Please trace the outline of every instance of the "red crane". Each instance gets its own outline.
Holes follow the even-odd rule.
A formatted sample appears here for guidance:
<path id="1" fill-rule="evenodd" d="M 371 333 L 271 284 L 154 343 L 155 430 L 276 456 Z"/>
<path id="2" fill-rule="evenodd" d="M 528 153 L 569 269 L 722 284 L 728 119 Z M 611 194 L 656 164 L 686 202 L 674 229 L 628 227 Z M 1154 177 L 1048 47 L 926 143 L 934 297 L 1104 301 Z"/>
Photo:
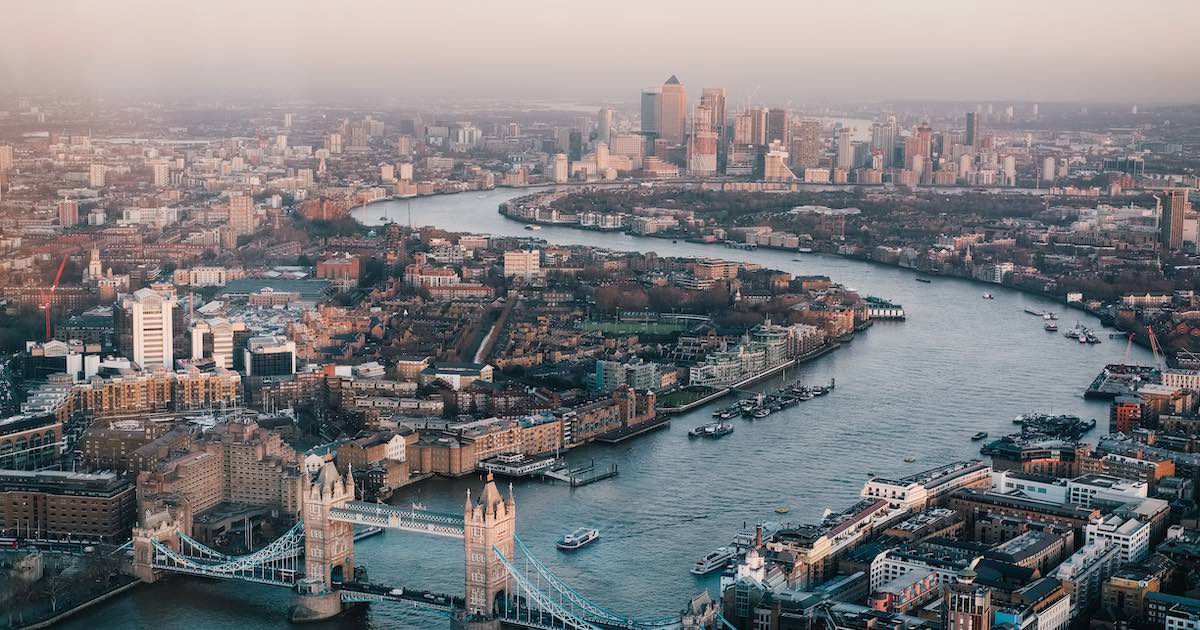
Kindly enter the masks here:
<path id="1" fill-rule="evenodd" d="M 1146 327 L 1155 361 L 1155 367 L 1160 373 L 1163 368 L 1162 354 L 1161 347 L 1158 341 L 1156 334 L 1151 325 L 1147 325 Z"/>
<path id="2" fill-rule="evenodd" d="M 45 324 L 46 328 L 45 339 L 48 342 L 51 338 L 51 304 L 54 293 L 58 286 L 64 271 L 69 255 L 65 255 L 59 265 L 48 295 L 42 293 L 42 307 L 45 312 Z"/>

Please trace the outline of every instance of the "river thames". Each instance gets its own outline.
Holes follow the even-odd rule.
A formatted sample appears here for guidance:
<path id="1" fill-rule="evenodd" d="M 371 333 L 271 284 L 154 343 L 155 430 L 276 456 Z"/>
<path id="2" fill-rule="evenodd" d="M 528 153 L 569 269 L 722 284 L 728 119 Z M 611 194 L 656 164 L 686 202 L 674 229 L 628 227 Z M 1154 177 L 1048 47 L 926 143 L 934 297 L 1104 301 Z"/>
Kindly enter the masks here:
<path id="1" fill-rule="evenodd" d="M 530 480 L 515 484 L 519 534 L 535 555 L 587 597 L 614 610 L 636 616 L 661 617 L 681 610 L 690 596 L 708 587 L 715 595 L 718 572 L 700 580 L 687 572 L 697 558 L 728 541 L 743 524 L 761 520 L 816 521 L 826 508 L 839 509 L 854 503 L 868 474 L 901 475 L 979 454 L 969 435 L 982 430 L 997 436 L 1013 430 L 1012 417 L 1031 410 L 1074 414 L 1098 420 L 1102 431 L 1107 424 L 1107 403 L 1084 400 L 1082 392 L 1105 363 L 1122 361 L 1126 343 L 1103 336 L 1103 344 L 1086 345 L 1043 331 L 1040 318 L 1023 313 L 1024 308 L 1058 311 L 1064 331 L 1077 321 L 1098 329 L 1096 319 L 1045 298 L 948 277 L 917 284 L 911 271 L 836 257 L 763 250 L 748 252 L 707 245 L 553 227 L 531 232 L 496 213 L 498 203 L 529 191 L 496 191 L 377 203 L 354 212 L 367 225 L 379 225 L 383 217 L 458 231 L 541 238 L 556 244 L 580 244 L 621 250 L 654 251 L 661 256 L 717 257 L 745 260 L 796 274 L 822 274 L 861 292 L 903 304 L 909 318 L 903 322 L 880 322 L 837 351 L 788 372 L 787 378 L 823 384 L 836 377 L 836 391 L 755 422 L 736 420 L 736 432 L 719 440 L 688 440 L 687 430 L 711 420 L 713 404 L 673 419 L 671 428 L 614 446 L 593 445 L 571 452 L 568 460 L 620 464 L 619 477 L 577 489 Z M 62 624 L 67 628 L 286 628 L 290 592 L 272 587 L 174 578 L 117 597 Z M 367 567 L 371 581 L 462 593 L 462 542 L 390 532 L 358 543 L 356 561 Z M 385 603 L 313 627 L 446 628 L 448 621 Z M 394 503 L 420 502 L 435 511 L 461 513 L 466 489 L 479 487 L 479 478 L 427 481 L 396 495 Z M 555 551 L 554 540 L 583 524 L 601 530 L 601 541 L 571 555 Z M 1134 346 L 1131 361 L 1152 364 L 1149 351 Z M 783 518 L 774 512 L 781 505 L 791 509 Z M 779 385 L 776 378 L 758 387 Z M 995 299 L 980 299 L 989 290 Z"/>

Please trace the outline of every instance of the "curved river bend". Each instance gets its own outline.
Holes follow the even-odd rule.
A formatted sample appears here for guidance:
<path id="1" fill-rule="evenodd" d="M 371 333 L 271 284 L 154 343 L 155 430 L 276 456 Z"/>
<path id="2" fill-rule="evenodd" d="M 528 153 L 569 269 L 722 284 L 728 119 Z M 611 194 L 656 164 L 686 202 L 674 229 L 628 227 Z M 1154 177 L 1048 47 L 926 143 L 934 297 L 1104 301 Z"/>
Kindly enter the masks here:
<path id="1" fill-rule="evenodd" d="M 453 230 L 543 238 L 553 243 L 589 245 L 621 250 L 652 250 L 661 255 L 737 258 L 798 274 L 824 274 L 867 295 L 877 295 L 904 305 L 907 322 L 880 322 L 840 350 L 789 372 L 788 378 L 822 382 L 837 378 L 836 391 L 755 423 L 737 421 L 736 432 L 719 440 L 688 440 L 687 430 L 710 420 L 712 405 L 674 419 L 671 428 L 616 446 L 590 446 L 571 453 L 568 459 L 619 463 L 621 476 L 576 490 L 534 481 L 517 483 L 518 531 L 530 549 L 578 590 L 607 607 L 638 616 L 662 616 L 682 608 L 690 596 L 704 587 L 716 591 L 717 573 L 699 580 L 687 572 L 696 559 L 725 542 L 747 521 L 776 520 L 775 506 L 791 507 L 787 519 L 801 522 L 819 519 L 824 509 L 851 505 L 869 472 L 896 476 L 978 454 L 968 436 L 980 430 L 996 435 L 1012 430 L 1012 417 L 1028 410 L 1071 413 L 1107 422 L 1107 404 L 1082 399 L 1081 392 L 1105 363 L 1121 361 L 1126 345 L 1117 339 L 1089 347 L 1043 331 L 1040 319 L 1022 312 L 1023 307 L 1059 311 L 1064 329 L 1077 319 L 1098 329 L 1095 319 L 1041 297 L 949 278 L 918 284 L 910 271 L 824 255 L 803 256 L 771 250 L 746 251 L 550 226 L 534 233 L 496 213 L 498 203 L 528 191 L 497 191 L 377 203 L 354 212 L 368 226 L 387 218 Z M 72 619 L 63 627 L 89 630 L 98 626 L 266 629 L 287 627 L 288 591 L 267 587 L 176 578 L 138 589 Z M 372 580 L 458 593 L 462 590 L 462 550 L 459 542 L 389 533 L 358 543 L 357 561 L 367 566 Z M 317 627 L 445 628 L 446 621 L 378 603 Z M 395 503 L 424 502 L 431 510 L 458 513 L 467 487 L 478 487 L 479 479 L 429 481 L 396 496 Z M 554 539 L 582 524 L 602 531 L 600 542 L 568 556 L 554 550 Z M 1149 363 L 1148 351 L 1134 347 L 1132 360 Z M 995 300 L 980 299 L 985 290 L 995 294 Z"/>

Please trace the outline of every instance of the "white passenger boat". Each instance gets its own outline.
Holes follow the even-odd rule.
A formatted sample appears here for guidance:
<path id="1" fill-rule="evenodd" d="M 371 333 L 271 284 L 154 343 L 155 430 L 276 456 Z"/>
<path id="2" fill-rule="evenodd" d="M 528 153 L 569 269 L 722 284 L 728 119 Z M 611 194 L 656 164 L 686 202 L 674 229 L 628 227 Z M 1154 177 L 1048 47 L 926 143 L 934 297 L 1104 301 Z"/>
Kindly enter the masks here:
<path id="1" fill-rule="evenodd" d="M 593 542 L 598 539 L 600 535 L 598 530 L 593 528 L 579 528 L 560 539 L 556 545 L 558 549 L 568 551 L 575 550 Z"/>
<path id="2" fill-rule="evenodd" d="M 696 562 L 690 572 L 696 575 L 704 575 L 723 567 L 737 554 L 736 548 L 729 546 L 724 546 L 708 554 Z"/>

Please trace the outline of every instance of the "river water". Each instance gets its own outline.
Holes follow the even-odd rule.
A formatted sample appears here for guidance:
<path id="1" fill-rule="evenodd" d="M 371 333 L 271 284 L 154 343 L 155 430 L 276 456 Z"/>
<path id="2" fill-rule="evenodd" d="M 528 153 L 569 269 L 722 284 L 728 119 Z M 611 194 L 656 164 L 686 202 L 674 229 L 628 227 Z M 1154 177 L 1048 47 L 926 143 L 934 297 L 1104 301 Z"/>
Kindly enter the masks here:
<path id="1" fill-rule="evenodd" d="M 671 428 L 615 446 L 595 445 L 576 450 L 567 457 L 575 464 L 589 459 L 620 464 L 619 477 L 577 489 L 531 481 L 516 483 L 519 534 L 535 555 L 595 602 L 630 615 L 656 617 L 674 613 L 702 588 L 715 591 L 718 573 L 699 580 L 687 571 L 698 557 L 725 543 L 746 523 L 761 520 L 814 521 L 827 509 L 851 505 L 869 473 L 898 476 L 978 454 L 968 436 L 980 430 L 999 435 L 1011 430 L 1013 416 L 1031 410 L 1077 414 L 1107 423 L 1107 404 L 1082 399 L 1082 392 L 1105 363 L 1121 361 L 1126 345 L 1119 339 L 1088 346 L 1042 330 L 1041 320 L 1022 309 L 1058 310 L 1064 331 L 1077 321 L 1099 329 L 1096 319 L 1045 298 L 946 277 L 918 284 L 910 271 L 830 256 L 763 250 L 746 252 L 705 245 L 551 227 L 534 232 L 497 214 L 497 204 L 525 191 L 494 191 L 379 203 L 358 210 L 355 215 L 370 226 L 384 218 L 463 231 L 544 238 L 553 243 L 655 251 L 660 255 L 722 257 L 746 260 L 797 274 L 824 274 L 863 293 L 902 303 L 909 317 L 906 322 L 880 322 L 840 350 L 788 372 L 787 378 L 822 384 L 836 377 L 836 391 L 756 422 L 736 420 L 736 432 L 718 440 L 688 440 L 688 429 L 711 420 L 712 405 L 673 419 Z M 241 630 L 285 627 L 289 592 L 271 587 L 175 578 L 129 593 L 71 619 L 64 627 L 219 628 L 236 625 Z M 463 591 L 461 542 L 389 532 L 357 544 L 357 563 L 367 566 L 371 580 L 455 593 Z M 383 603 L 316 627 L 445 628 L 447 621 Z M 478 478 L 428 481 L 395 496 L 394 503 L 422 502 L 435 511 L 461 513 L 466 489 L 480 487 Z M 552 543 L 564 533 L 582 524 L 599 528 L 602 540 L 574 554 L 557 553 Z M 1131 360 L 1149 364 L 1149 352 L 1134 346 Z M 774 513 L 777 505 L 791 508 L 784 518 Z M 980 299 L 985 290 L 995 294 L 994 300 Z"/>

